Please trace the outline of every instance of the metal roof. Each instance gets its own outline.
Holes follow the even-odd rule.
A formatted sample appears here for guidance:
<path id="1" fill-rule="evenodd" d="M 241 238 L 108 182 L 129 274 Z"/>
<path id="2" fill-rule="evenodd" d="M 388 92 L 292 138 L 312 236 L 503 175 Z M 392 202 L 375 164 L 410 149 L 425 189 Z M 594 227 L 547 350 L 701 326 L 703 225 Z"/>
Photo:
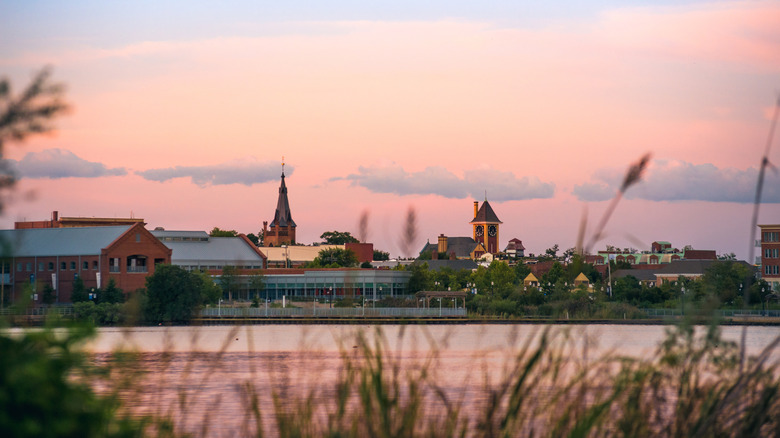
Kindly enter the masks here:
<path id="1" fill-rule="evenodd" d="M 165 241 L 164 244 L 172 250 L 171 260 L 173 264 L 180 265 L 204 264 L 225 265 L 246 265 L 248 261 L 254 264 L 262 261 L 262 257 L 249 246 L 244 239 L 237 237 L 210 237 L 208 241 Z"/>
<path id="2" fill-rule="evenodd" d="M 9 256 L 22 257 L 69 256 L 98 255 L 113 242 L 125 233 L 132 226 L 126 225 L 120 226 L 110 226 L 59 228 L 24 229 L 12 230 L 0 230 L 0 240 L 4 245 L 8 245 Z"/>
<path id="3" fill-rule="evenodd" d="M 189 238 L 200 239 L 209 237 L 208 233 L 204 231 L 196 231 L 166 230 L 154 230 L 149 232 L 162 241 L 162 238 Z"/>

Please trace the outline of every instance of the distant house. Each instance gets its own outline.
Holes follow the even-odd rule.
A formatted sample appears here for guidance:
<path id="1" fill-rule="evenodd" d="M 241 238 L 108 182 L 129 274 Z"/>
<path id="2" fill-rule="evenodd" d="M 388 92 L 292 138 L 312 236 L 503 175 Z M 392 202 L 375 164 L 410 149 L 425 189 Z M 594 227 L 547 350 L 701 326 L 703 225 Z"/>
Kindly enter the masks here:
<path id="1" fill-rule="evenodd" d="M 530 273 L 524 278 L 523 283 L 525 287 L 539 287 L 539 281 L 537 277 L 532 273 Z"/>
<path id="2" fill-rule="evenodd" d="M 651 251 L 638 252 L 634 251 L 615 249 L 611 250 L 599 251 L 595 257 L 595 261 L 594 265 L 606 265 L 609 260 L 617 262 L 624 262 L 633 265 L 647 265 L 647 268 L 652 269 L 659 266 L 671 263 L 677 260 L 717 260 L 717 255 L 715 250 L 705 250 L 685 249 L 681 251 L 672 247 L 670 242 L 663 241 L 654 241 L 651 246 Z"/>
<path id="3" fill-rule="evenodd" d="M 590 281 L 587 276 L 586 276 L 581 272 L 574 280 L 574 286 L 577 287 L 583 285 L 587 286 L 585 287 L 590 287 Z"/>
<path id="4" fill-rule="evenodd" d="M 526 256 L 524 254 L 525 248 L 522 243 L 523 242 L 515 237 L 508 242 L 507 246 L 504 251 L 508 258 L 521 258 Z"/>
<path id="5" fill-rule="evenodd" d="M 172 251 L 145 229 L 143 223 L 137 222 L 131 225 L 80 227 L 31 228 L 0 231 L 0 239 L 6 247 L 2 272 L 2 286 L 4 290 L 9 286 L 11 299 L 15 301 L 28 286 L 32 292 L 33 301 L 38 305 L 43 299 L 41 292 L 47 284 L 55 291 L 54 303 L 70 303 L 74 280 L 81 278 L 87 290 L 103 288 L 112 278 L 117 287 L 127 292 L 132 292 L 145 286 L 146 277 L 153 274 L 157 265 L 170 263 Z"/>

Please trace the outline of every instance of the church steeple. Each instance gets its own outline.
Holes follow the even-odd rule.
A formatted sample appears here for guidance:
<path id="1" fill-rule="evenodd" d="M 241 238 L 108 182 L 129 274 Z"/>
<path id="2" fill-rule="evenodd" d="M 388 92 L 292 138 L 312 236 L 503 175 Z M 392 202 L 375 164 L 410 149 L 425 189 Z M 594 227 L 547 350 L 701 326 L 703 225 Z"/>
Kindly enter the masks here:
<path id="1" fill-rule="evenodd" d="M 282 163 L 281 183 L 277 193 L 279 193 L 274 218 L 270 225 L 270 227 L 266 229 L 267 222 L 264 222 L 264 246 L 277 246 L 285 244 L 295 244 L 295 230 L 297 226 L 292 218 L 290 208 L 288 197 L 288 191 L 285 180 L 284 167 L 284 157 Z"/>

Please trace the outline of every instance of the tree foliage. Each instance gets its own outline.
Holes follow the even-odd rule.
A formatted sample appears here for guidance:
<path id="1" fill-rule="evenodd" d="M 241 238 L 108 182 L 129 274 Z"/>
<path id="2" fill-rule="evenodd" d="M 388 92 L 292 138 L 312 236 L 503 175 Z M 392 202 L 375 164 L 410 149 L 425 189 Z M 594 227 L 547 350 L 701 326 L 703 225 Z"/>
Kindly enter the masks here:
<path id="1" fill-rule="evenodd" d="M 83 281 L 79 275 L 73 282 L 73 288 L 71 294 L 71 302 L 74 303 L 89 301 L 89 297 Z"/>
<path id="2" fill-rule="evenodd" d="M 30 135 L 46 132 L 52 129 L 51 120 L 66 111 L 68 107 L 62 99 L 64 88 L 61 84 L 52 83 L 50 79 L 51 71 L 47 67 L 36 74 L 30 84 L 17 96 L 13 96 L 10 81 L 6 78 L 0 78 L 0 158 L 4 153 L 3 147 L 6 141 L 25 141 Z M 6 189 L 12 187 L 15 182 L 15 175 L 8 165 L 7 161 L 0 161 L 0 189 Z M 3 206 L 0 199 L 0 212 Z"/>
<path id="3" fill-rule="evenodd" d="M 98 303 L 123 303 L 125 299 L 123 291 L 117 287 L 114 279 L 110 278 L 105 288 L 98 292 Z"/>
<path id="4" fill-rule="evenodd" d="M 178 266 L 172 265 L 158 265 L 154 274 L 146 278 L 146 299 L 144 311 L 145 318 L 151 323 L 188 323 L 204 302 L 206 294 L 204 280 L 196 273 L 191 273 Z"/>
<path id="5" fill-rule="evenodd" d="M 373 252 L 373 260 L 376 261 L 386 261 L 390 259 L 390 255 L 389 252 L 387 252 L 379 250 L 374 249 Z"/>
<path id="6" fill-rule="evenodd" d="M 78 346 L 94 335 L 94 329 L 83 327 L 72 327 L 64 332 L 47 329 L 31 331 L 26 330 L 12 336 L 0 333 L 0 393 L 0 430 L 3 436 L 16 437 L 122 437 L 144 436 L 144 423 L 142 419 L 131 419 L 119 412 L 120 400 L 112 394 L 106 395 L 97 395 L 89 384 L 98 382 L 107 370 L 87 363 L 87 357 Z"/>
<path id="7" fill-rule="evenodd" d="M 341 245 L 348 243 L 359 243 L 359 240 L 351 235 L 352 234 L 348 232 L 330 231 L 325 231 L 320 237 L 326 244 Z"/>
<path id="8" fill-rule="evenodd" d="M 238 236 L 238 232 L 234 230 L 223 230 L 217 227 L 215 227 L 209 232 L 209 236 L 214 237 L 236 237 Z"/>
<path id="9" fill-rule="evenodd" d="M 324 267 L 328 268 L 345 267 L 357 267 L 359 263 L 357 256 L 352 250 L 337 248 L 328 248 L 320 251 L 315 259 L 309 264 L 306 266 L 313 267 Z"/>

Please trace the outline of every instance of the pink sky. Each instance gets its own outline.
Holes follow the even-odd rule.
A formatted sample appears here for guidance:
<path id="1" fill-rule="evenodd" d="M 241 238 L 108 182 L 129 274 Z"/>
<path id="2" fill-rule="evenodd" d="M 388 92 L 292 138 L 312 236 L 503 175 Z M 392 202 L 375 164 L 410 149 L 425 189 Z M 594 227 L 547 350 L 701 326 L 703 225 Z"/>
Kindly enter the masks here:
<path id="1" fill-rule="evenodd" d="M 23 176 L 2 221 L 6 228 L 19 219 L 43 220 L 55 209 L 65 216 L 143 217 L 151 228 L 210 230 L 214 225 L 247 233 L 259 231 L 274 215 L 282 155 L 287 160 L 289 197 L 301 244 L 315 242 L 324 230 L 356 231 L 360 212 L 370 211 L 370 240 L 379 248 L 401 256 L 398 241 L 406 211 L 411 205 L 418 212 L 419 246 L 440 234 L 469 236 L 473 201 L 487 197 L 502 222 L 501 246 L 515 236 L 534 254 L 557 243 L 563 249 L 574 246 L 579 222 L 586 204 L 593 225 L 606 207 L 605 198 L 630 163 L 649 151 L 655 159 L 643 184 L 630 191 L 610 223 L 604 243 L 648 249 L 654 239 L 747 256 L 754 173 L 766 144 L 773 104 L 780 89 L 780 7 L 776 2 L 716 2 L 674 7 L 607 8 L 592 16 L 569 17 L 534 26 L 510 26 L 485 19 L 281 21 L 262 25 L 244 23 L 251 32 L 158 39 L 132 34 L 122 43 L 96 44 L 63 35 L 52 35 L 50 42 L 0 51 L 0 67 L 19 89 L 42 65 L 53 65 L 55 78 L 67 84 L 73 112 L 57 121 L 57 133 L 5 148 L 6 157 L 17 160 L 46 151 L 40 162 L 62 171 L 90 162 L 124 175 L 98 174 L 65 177 Z M 135 172 L 183 167 L 209 173 L 216 164 L 218 173 L 256 175 L 245 184 L 193 181 L 188 176 L 154 182 Z M 780 223 L 780 177 L 769 174 L 760 223 Z M 770 160 L 780 164 L 780 147 L 776 138 Z"/>

